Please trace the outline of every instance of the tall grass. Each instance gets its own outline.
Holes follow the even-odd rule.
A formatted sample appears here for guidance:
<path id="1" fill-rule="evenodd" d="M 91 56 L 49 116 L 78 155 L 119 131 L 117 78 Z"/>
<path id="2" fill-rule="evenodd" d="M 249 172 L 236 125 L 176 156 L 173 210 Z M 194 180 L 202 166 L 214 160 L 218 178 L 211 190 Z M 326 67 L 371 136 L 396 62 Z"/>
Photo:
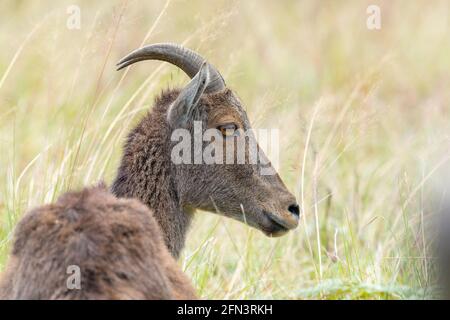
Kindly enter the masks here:
<path id="1" fill-rule="evenodd" d="M 375 1 L 382 9 L 382 30 L 371 31 L 366 28 L 366 1 L 180 1 L 86 1 L 35 2 L 1 1 L 0 8 L 0 233 L 0 269 L 5 265 L 15 223 L 28 208 L 53 201 L 66 190 L 80 188 L 102 179 L 110 183 L 117 167 L 124 138 L 130 129 L 152 105 L 153 98 L 164 88 L 186 84 L 187 77 L 174 67 L 157 62 L 147 62 L 117 73 L 114 66 L 120 57 L 144 43 L 171 41 L 181 43 L 199 51 L 221 70 L 229 86 L 239 94 L 255 127 L 279 128 L 281 141 L 280 174 L 302 204 L 302 224 L 297 230 L 281 238 L 271 239 L 239 223 L 204 212 L 198 213 L 188 236 L 187 246 L 179 262 L 204 298 L 294 298 L 333 299 L 362 298 L 377 299 L 428 298 L 433 296 L 433 260 L 427 245 L 425 225 L 428 215 L 423 197 L 428 181 L 435 171 L 448 160 L 450 83 L 449 3 L 436 0 L 431 7 L 426 1 Z M 66 26 L 67 6 L 77 4 L 81 10 L 81 30 L 69 30 Z"/>

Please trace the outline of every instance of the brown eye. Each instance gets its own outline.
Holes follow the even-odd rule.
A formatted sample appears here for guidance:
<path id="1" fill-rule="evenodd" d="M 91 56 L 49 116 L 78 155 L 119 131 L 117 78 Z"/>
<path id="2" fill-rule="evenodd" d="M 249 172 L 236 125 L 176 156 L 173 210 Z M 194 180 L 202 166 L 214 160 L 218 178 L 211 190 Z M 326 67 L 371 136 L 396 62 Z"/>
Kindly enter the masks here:
<path id="1" fill-rule="evenodd" d="M 217 128 L 217 129 L 221 131 L 222 135 L 225 137 L 229 137 L 234 135 L 237 129 L 237 127 L 235 124 L 231 123 L 223 125 L 222 125 Z"/>

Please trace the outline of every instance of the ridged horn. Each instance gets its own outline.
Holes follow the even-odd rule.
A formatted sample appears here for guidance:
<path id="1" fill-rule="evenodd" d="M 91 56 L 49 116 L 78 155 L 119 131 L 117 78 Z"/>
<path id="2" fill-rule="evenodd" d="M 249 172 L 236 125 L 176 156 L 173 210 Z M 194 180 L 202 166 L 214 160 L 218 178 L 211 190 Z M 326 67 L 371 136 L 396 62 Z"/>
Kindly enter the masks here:
<path id="1" fill-rule="evenodd" d="M 143 47 L 132 52 L 120 60 L 117 64 L 117 71 L 137 62 L 145 60 L 158 60 L 168 62 L 180 68 L 192 79 L 198 72 L 205 59 L 197 53 L 191 50 L 176 44 L 170 43 L 159 43 Z M 210 80 L 205 92 L 212 93 L 223 90 L 226 86 L 224 81 L 221 75 L 215 67 L 208 63 Z"/>

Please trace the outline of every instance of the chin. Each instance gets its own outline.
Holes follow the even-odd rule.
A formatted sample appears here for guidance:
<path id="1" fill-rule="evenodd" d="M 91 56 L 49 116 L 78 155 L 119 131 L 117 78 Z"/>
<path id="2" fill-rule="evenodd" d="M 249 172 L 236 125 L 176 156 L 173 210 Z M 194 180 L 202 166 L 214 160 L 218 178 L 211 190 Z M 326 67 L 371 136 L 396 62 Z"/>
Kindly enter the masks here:
<path id="1" fill-rule="evenodd" d="M 283 229 L 285 230 L 277 230 L 271 231 L 263 230 L 263 232 L 266 236 L 274 238 L 276 237 L 280 237 L 288 233 L 290 231 L 287 229 Z"/>
<path id="2" fill-rule="evenodd" d="M 273 222 L 268 225 L 263 225 L 259 226 L 259 228 L 266 236 L 271 237 L 280 237 L 286 234 L 291 230 L 277 223 Z"/>

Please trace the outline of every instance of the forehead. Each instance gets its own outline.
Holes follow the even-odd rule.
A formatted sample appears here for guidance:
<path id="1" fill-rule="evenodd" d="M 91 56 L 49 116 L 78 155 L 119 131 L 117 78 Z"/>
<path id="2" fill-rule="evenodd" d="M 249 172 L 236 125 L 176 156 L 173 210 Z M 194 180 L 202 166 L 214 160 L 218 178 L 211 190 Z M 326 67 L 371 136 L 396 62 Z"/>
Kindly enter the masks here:
<path id="1" fill-rule="evenodd" d="M 234 93 L 230 90 L 225 90 L 227 91 L 217 94 L 208 96 L 205 105 L 207 114 L 208 122 L 210 127 L 222 124 L 229 123 L 237 123 L 240 127 L 245 128 L 249 127 L 249 122 L 245 111 L 240 101 Z"/>

